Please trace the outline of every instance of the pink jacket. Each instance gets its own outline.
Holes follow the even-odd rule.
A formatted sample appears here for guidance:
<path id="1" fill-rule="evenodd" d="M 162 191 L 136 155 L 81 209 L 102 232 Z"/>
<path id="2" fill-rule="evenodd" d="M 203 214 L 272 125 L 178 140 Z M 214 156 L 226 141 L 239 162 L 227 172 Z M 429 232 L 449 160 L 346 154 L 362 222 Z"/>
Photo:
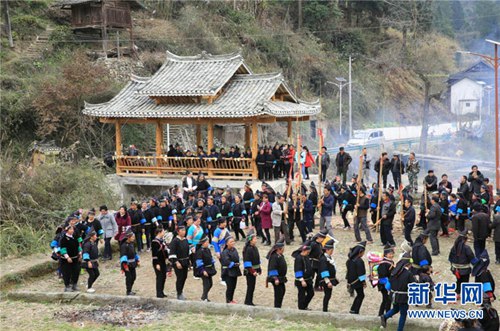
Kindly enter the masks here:
<path id="1" fill-rule="evenodd" d="M 270 229 L 272 226 L 272 217 L 271 219 L 272 208 L 271 204 L 269 202 L 265 203 L 263 201 L 261 204 L 261 208 L 259 214 L 261 218 L 261 222 L 263 230 L 264 229 Z"/>

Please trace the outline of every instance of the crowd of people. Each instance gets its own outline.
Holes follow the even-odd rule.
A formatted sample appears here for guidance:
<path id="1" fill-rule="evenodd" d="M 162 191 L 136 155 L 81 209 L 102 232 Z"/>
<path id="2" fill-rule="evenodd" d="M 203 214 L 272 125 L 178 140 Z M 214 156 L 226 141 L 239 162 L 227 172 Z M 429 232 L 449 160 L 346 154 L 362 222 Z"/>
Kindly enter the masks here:
<path id="1" fill-rule="evenodd" d="M 104 204 L 98 210 L 76 211 L 59 227 L 52 243 L 54 259 L 58 260 L 66 292 L 77 291 L 81 267 L 89 273 L 87 292 L 95 292 L 93 285 L 99 276 L 99 259 L 112 259 L 111 239 L 118 240 L 120 247 L 120 267 L 125 275 L 126 295 L 132 295 L 137 268 L 149 251 L 156 276 L 156 296 L 163 299 L 167 273 L 175 272 L 177 299 L 185 301 L 184 288 L 189 272 L 203 283 L 200 299 L 208 302 L 214 276 L 220 271 L 221 283 L 226 286 L 226 303 L 236 303 L 234 296 L 239 277 L 245 275 L 247 288 L 244 304 L 252 306 L 257 280 L 262 273 L 259 245 L 269 246 L 266 285 L 271 284 L 274 289 L 274 307 L 281 308 L 287 287 L 287 265 L 284 250 L 295 241 L 300 245 L 291 253 L 294 260 L 294 284 L 297 289 L 298 309 L 306 310 L 317 292 L 323 292 L 323 311 L 328 311 L 333 288 L 340 283 L 334 257 L 335 243 L 332 216 L 340 212 L 346 232 L 354 227 L 354 245 L 348 253 L 346 278 L 348 291 L 354 299 L 349 313 L 359 314 L 365 297 L 364 290 L 370 284 L 377 287 L 382 297 L 379 314 L 383 328 L 389 318 L 400 312 L 399 331 L 404 328 L 408 307 L 408 284 L 416 282 L 433 284 L 433 257 L 441 254 L 438 238 L 454 235 L 456 239 L 448 258 L 458 286 L 456 296 L 460 297 L 460 284 L 471 280 L 485 284 L 483 308 L 488 319 L 482 320 L 484 330 L 498 330 L 498 315 L 491 304 L 495 299 L 495 278 L 488 269 L 489 261 L 486 238 L 493 236 L 496 263 L 500 265 L 500 196 L 494 197 L 487 181 L 475 165 L 455 190 L 444 173 L 439 181 L 431 169 L 422 181 L 423 189 L 418 216 L 413 204 L 418 192 L 418 176 L 420 168 L 413 153 L 405 166 L 397 154 L 390 161 L 384 152 L 373 166 L 379 171 L 379 181 L 369 185 L 370 160 L 365 149 L 360 156 L 361 169 L 346 182 L 352 157 L 341 147 L 335 159 L 337 175 L 330 181 L 322 177 L 322 189 L 319 193 L 313 181 L 309 185 L 288 181 L 284 192 L 276 193 L 268 183 L 262 182 L 261 190 L 253 191 L 249 182 L 245 183 L 241 195 L 228 188 L 213 188 L 201 172 L 196 178 L 189 170 L 177 185 L 146 201 L 132 201 L 130 206 L 122 206 L 113 215 Z M 273 154 L 275 149 L 280 150 L 282 165 L 273 161 L 272 178 L 286 175 L 292 171 L 301 171 L 302 158 L 281 157 L 293 152 L 293 146 L 278 146 L 264 151 L 263 155 Z M 377 263 L 377 283 L 373 282 L 373 272 L 367 273 L 365 260 L 366 246 L 373 243 L 372 230 L 379 228 L 383 255 Z M 396 262 L 393 229 L 397 215 L 397 200 L 402 203 L 400 215 L 404 236 L 403 246 L 404 253 Z M 403 189 L 401 182 L 405 170 L 411 184 Z M 103 256 L 99 257 L 98 239 L 104 240 Z M 234 245 L 239 240 L 244 240 L 244 247 L 240 252 Z M 387 175 L 393 173 L 394 185 L 387 186 Z M 315 230 L 315 214 L 319 215 L 319 231 Z M 419 233 L 416 239 L 411 236 L 416 227 Z M 474 243 L 472 249 L 467 243 L 472 236 Z M 374 264 L 368 252 L 370 271 Z M 348 217 L 349 212 L 353 213 L 352 222 Z M 432 252 L 426 248 L 429 240 Z M 295 226 L 300 236 L 295 236 Z M 367 238 L 363 242 L 362 231 Z"/>

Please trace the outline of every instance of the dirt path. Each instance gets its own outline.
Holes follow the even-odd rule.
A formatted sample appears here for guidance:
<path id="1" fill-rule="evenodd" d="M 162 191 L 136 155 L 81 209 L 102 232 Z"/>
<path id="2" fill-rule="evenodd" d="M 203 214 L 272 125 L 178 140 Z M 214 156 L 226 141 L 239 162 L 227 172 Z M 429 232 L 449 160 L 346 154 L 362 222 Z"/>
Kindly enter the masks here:
<path id="1" fill-rule="evenodd" d="M 348 312 L 353 299 L 347 294 L 345 278 L 346 270 L 345 264 L 349 248 L 354 244 L 354 235 L 352 230 L 344 232 L 340 227 L 342 222 L 338 216 L 335 219 L 335 236 L 339 241 L 335 252 L 335 256 L 340 284 L 334 289 L 332 298 L 330 302 L 330 312 Z M 118 256 L 115 254 L 114 260 L 101 263 L 101 275 L 94 287 L 98 293 L 125 295 L 124 277 L 119 270 Z M 151 263 L 150 253 L 141 253 L 142 265 L 138 270 L 138 274 L 134 289 L 139 296 L 155 297 L 155 275 Z M 449 270 L 448 253 L 454 241 L 454 237 L 440 239 L 441 255 L 433 259 L 434 270 L 439 272 L 433 278 L 435 282 L 454 282 L 454 277 Z M 285 254 L 288 265 L 288 283 L 283 307 L 292 308 L 297 308 L 297 291 L 293 284 L 293 258 L 289 255 L 299 244 L 295 243 L 285 249 Z M 23 290 L 30 291 L 53 291 L 58 289 L 63 290 L 63 283 L 51 274 L 22 285 Z M 377 315 L 381 300 L 381 296 L 377 289 L 369 287 L 365 291 L 366 296 L 361 310 L 361 314 Z M 273 289 L 265 287 L 265 276 L 258 277 L 254 304 L 272 307 L 273 303 Z M 200 300 L 202 285 L 200 280 L 195 280 L 190 272 L 185 289 L 185 294 L 188 300 Z M 209 295 L 210 299 L 215 302 L 225 302 L 225 287 L 219 283 L 220 271 L 220 264 L 216 264 L 219 274 L 214 277 L 214 285 Z M 235 300 L 240 303 L 244 301 L 246 282 L 244 277 L 239 277 L 235 296 Z M 165 293 L 171 298 L 175 298 L 175 275 L 167 280 Z M 321 310 L 323 293 L 317 291 L 310 306 L 314 310 Z M 263 269 L 263 274 L 267 274 L 267 262 L 265 256 L 269 248 L 259 245 Z M 375 243 L 368 246 L 367 251 L 382 251 L 378 234 L 374 234 Z M 394 234 L 397 244 L 397 255 L 401 253 L 400 245 L 403 237 L 400 230 L 395 230 Z M 500 277 L 500 269 L 499 265 L 491 264 L 490 268 L 494 276 Z M 86 287 L 87 274 L 80 276 L 80 287 L 83 291 Z M 242 242 L 237 242 L 237 247 L 241 258 Z M 487 242 L 487 248 L 492 250 L 492 242 Z M 437 309 L 445 306 L 435 305 Z M 418 234 L 414 233 L 413 238 Z"/>

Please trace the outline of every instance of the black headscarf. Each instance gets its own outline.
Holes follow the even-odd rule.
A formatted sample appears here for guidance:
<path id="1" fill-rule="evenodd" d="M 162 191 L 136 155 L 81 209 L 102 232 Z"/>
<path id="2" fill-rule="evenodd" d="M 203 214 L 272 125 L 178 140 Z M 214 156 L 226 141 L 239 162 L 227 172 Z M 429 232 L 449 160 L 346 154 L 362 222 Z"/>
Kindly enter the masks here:
<path id="1" fill-rule="evenodd" d="M 405 253 L 402 257 L 397 263 L 393 270 L 392 269 L 391 276 L 393 276 L 398 277 L 404 269 L 405 266 L 409 264 L 411 264 L 411 257 L 409 253 Z"/>
<path id="2" fill-rule="evenodd" d="M 282 238 L 280 238 L 276 243 L 270 250 L 266 256 L 267 259 L 269 259 L 272 254 L 279 248 L 281 248 L 285 246 L 284 239 Z"/>
<path id="3" fill-rule="evenodd" d="M 457 256 L 461 256 L 464 251 L 465 244 L 467 239 L 467 230 L 463 230 L 465 231 L 459 233 L 459 235 L 456 239 L 453 247 L 454 251 Z"/>
<path id="4" fill-rule="evenodd" d="M 366 247 L 366 241 L 365 241 L 358 243 L 358 244 L 350 249 L 348 256 L 348 258 L 352 260 L 356 258 L 361 252 L 365 251 Z"/>

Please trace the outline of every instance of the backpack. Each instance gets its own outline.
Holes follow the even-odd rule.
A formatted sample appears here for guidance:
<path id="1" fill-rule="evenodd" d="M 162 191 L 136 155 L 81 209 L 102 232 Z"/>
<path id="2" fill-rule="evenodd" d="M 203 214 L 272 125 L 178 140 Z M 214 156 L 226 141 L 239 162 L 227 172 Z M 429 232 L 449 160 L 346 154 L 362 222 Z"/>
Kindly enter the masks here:
<path id="1" fill-rule="evenodd" d="M 370 283 L 371 283 L 373 287 L 377 286 L 379 282 L 378 268 L 381 263 L 382 263 L 383 259 L 383 254 L 378 252 L 369 252 L 368 251 L 367 256 L 369 267 L 369 273 L 370 271 L 369 277 Z"/>

